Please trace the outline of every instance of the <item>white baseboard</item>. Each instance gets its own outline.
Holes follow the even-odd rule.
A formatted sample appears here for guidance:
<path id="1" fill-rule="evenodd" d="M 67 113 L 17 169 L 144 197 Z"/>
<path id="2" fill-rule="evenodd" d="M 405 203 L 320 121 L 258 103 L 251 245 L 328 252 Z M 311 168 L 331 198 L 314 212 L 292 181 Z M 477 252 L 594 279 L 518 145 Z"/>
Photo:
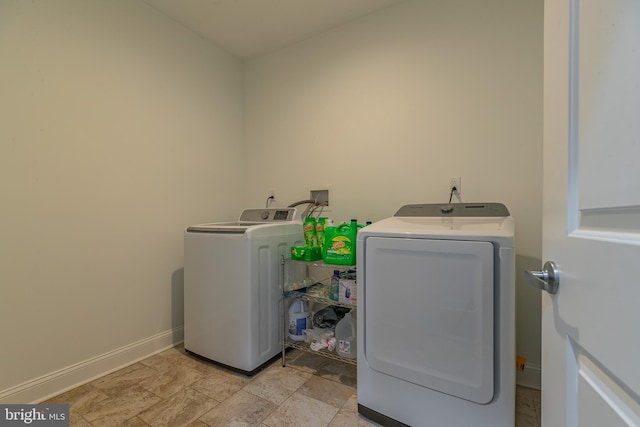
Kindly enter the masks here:
<path id="1" fill-rule="evenodd" d="M 64 368 L 44 375 L 4 390 L 0 391 L 0 404 L 20 403 L 25 404 L 35 404 L 54 396 L 129 365 L 179 344 L 183 341 L 184 334 L 183 327 L 173 329 L 163 332 Z"/>
<path id="2" fill-rule="evenodd" d="M 519 385 L 531 388 L 541 390 L 541 366 L 531 364 L 527 362 L 523 371 L 517 371 L 516 381 L 517 385 Z"/>

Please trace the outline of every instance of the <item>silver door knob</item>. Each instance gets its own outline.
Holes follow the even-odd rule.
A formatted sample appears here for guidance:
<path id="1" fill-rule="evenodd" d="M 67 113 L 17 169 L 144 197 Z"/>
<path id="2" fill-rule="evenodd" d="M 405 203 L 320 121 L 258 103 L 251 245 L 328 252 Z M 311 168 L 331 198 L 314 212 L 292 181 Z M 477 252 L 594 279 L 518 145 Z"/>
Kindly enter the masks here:
<path id="1" fill-rule="evenodd" d="M 557 264 L 551 261 L 546 261 L 541 271 L 535 271 L 525 270 L 524 273 L 525 282 L 529 285 L 546 291 L 551 294 L 556 294 L 559 286 L 559 270 Z"/>

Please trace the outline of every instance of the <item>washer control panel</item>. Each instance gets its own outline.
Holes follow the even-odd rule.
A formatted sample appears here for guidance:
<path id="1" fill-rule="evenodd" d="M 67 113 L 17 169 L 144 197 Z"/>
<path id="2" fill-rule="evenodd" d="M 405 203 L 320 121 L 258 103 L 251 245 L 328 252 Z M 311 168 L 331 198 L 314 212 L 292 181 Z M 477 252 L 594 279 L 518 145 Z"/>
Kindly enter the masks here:
<path id="1" fill-rule="evenodd" d="M 244 222 L 279 222 L 286 221 L 290 222 L 294 220 L 295 214 L 295 208 L 259 208 L 257 209 L 245 209 L 240 216 L 239 221 Z"/>

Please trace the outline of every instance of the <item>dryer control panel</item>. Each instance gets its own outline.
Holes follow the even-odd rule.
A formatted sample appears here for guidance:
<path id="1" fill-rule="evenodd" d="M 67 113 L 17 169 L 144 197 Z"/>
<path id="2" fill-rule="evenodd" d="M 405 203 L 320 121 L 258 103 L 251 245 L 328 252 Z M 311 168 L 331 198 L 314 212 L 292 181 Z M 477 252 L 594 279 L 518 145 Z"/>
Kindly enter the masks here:
<path id="1" fill-rule="evenodd" d="M 507 217 L 511 215 L 505 205 L 501 203 L 458 203 L 448 204 L 418 204 L 406 205 L 402 207 L 396 212 L 394 216 L 399 217 Z"/>

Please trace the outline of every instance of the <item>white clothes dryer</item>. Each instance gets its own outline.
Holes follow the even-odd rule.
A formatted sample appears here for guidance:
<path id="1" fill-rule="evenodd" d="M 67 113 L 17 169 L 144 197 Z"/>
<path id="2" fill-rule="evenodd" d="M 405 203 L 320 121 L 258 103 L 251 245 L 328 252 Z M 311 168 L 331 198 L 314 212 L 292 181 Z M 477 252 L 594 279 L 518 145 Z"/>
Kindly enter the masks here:
<path id="1" fill-rule="evenodd" d="M 514 221 L 504 204 L 495 203 L 457 204 L 420 204 L 403 206 L 393 217 L 382 220 L 360 230 L 357 238 L 358 346 L 358 412 L 384 426 L 437 426 L 512 427 L 515 421 L 515 332 Z"/>
<path id="2" fill-rule="evenodd" d="M 187 352 L 244 374 L 253 375 L 274 359 L 279 357 L 281 350 L 280 339 L 281 335 L 279 303 L 281 295 L 281 258 L 290 258 L 290 247 L 302 244 L 304 240 L 302 224 L 294 208 L 244 209 L 238 221 L 203 224 L 187 227 L 184 234 L 184 345 Z"/>

